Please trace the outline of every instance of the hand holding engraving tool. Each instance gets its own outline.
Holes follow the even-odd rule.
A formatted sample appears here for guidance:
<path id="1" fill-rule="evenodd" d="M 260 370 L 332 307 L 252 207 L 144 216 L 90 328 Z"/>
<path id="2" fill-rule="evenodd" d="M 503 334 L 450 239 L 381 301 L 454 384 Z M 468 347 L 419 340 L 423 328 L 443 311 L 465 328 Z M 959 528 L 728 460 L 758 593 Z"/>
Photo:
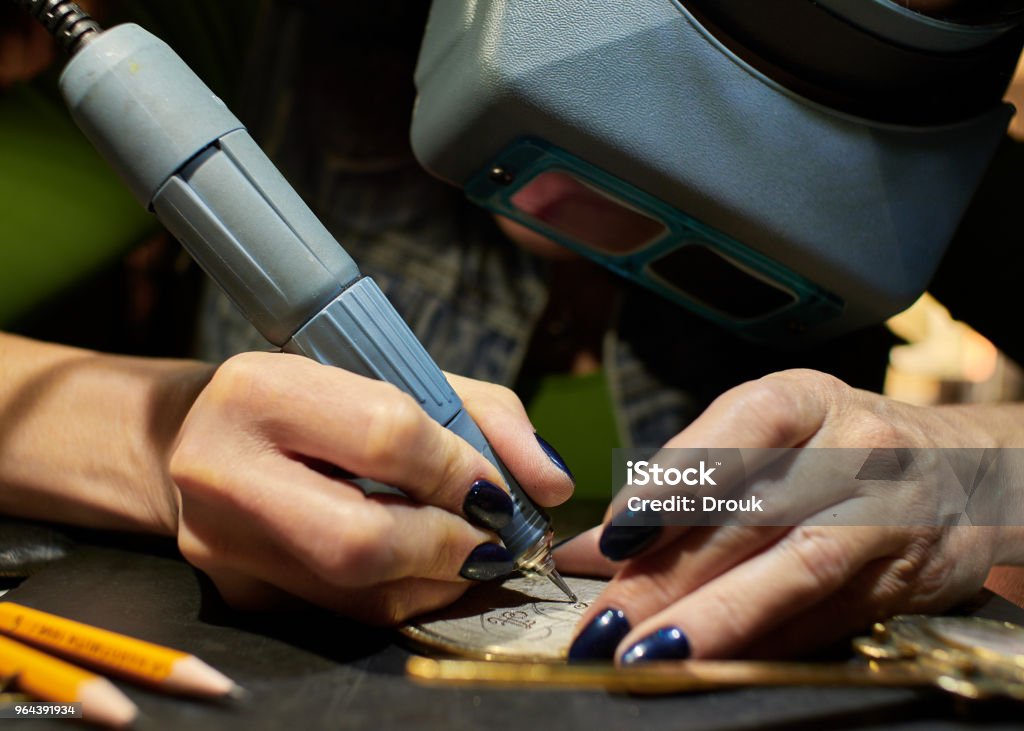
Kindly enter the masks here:
<path id="1" fill-rule="evenodd" d="M 475 448 L 495 468 L 486 476 L 508 485 L 512 504 L 511 516 L 497 530 L 508 552 L 485 548 L 475 564 L 507 565 L 513 559 L 516 567 L 544 575 L 571 596 L 550 558 L 551 523 L 500 461 L 455 391 L 371 278 L 362 276 L 355 263 L 322 225 L 226 107 L 166 45 L 134 24 L 103 31 L 73 3 L 65 0 L 20 0 L 59 40 L 72 57 L 61 78 L 61 89 L 74 119 L 127 184 L 140 203 L 153 211 L 268 340 L 286 351 L 366 377 L 386 381 L 412 397 L 433 420 Z M 379 390 L 352 388 L 354 397 L 362 401 Z M 482 578 L 471 569 L 464 578 Z M 315 461 L 325 455 L 304 455 Z M 414 447 L 428 449 L 429 441 Z"/>

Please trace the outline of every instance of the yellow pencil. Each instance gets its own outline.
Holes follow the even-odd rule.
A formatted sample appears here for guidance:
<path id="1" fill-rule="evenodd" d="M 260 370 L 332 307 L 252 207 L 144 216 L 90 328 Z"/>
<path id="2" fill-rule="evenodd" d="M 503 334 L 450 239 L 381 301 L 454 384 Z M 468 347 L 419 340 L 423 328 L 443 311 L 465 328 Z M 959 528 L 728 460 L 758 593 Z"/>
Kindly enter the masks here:
<path id="1" fill-rule="evenodd" d="M 0 676 L 14 677 L 17 687 L 25 693 L 41 700 L 57 703 L 81 703 L 83 718 L 94 722 L 118 728 L 130 725 L 137 715 L 137 707 L 108 680 L 7 638 L 0 637 Z"/>
<path id="2" fill-rule="evenodd" d="M 173 693 L 211 697 L 236 695 L 241 691 L 232 680 L 192 655 L 60 617 L 10 602 L 0 602 L 0 632 L 14 638 L 96 669 L 102 670 Z"/>

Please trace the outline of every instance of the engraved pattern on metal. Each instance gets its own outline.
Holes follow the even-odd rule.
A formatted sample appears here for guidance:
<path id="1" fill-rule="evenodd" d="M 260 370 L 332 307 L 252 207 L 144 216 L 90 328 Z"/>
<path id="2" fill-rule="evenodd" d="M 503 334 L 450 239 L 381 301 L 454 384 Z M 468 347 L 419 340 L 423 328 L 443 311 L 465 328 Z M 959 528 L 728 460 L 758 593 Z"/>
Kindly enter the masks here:
<path id="1" fill-rule="evenodd" d="M 487 584 L 471 588 L 464 597 L 450 607 L 414 620 L 401 628 L 401 632 L 421 647 L 435 654 L 439 653 L 479 659 L 542 662 L 564 661 L 579 619 L 607 584 L 606 580 L 567 578 L 567 582 L 580 601 L 572 603 L 546 578 L 534 574 L 509 579 L 501 584 Z"/>

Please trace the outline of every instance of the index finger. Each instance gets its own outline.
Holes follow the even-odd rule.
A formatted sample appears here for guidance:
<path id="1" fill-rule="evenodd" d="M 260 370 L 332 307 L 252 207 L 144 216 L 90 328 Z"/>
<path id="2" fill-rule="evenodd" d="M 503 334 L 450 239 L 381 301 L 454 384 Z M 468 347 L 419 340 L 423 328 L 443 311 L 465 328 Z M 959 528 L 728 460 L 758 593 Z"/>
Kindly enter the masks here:
<path id="1" fill-rule="evenodd" d="M 821 372 L 804 369 L 794 369 L 770 374 L 735 387 L 718 398 L 689 426 L 666 443 L 666 447 L 723 447 L 748 448 L 791 447 L 801 445 L 821 429 L 833 408 L 839 401 L 845 385 L 837 379 Z"/>
<path id="2" fill-rule="evenodd" d="M 742 448 L 757 449 L 800 446 L 806 444 L 825 424 L 842 391 L 843 384 L 832 376 L 809 370 L 791 370 L 772 374 L 736 387 L 719 397 L 688 427 L 666 443 L 665 449 Z M 653 525 L 649 515 L 638 526 L 636 516 L 615 500 L 606 513 L 600 547 L 605 556 L 617 562 L 659 550 L 680 537 L 690 529 L 686 526 Z M 773 453 L 765 449 L 758 456 L 764 460 L 770 460 Z M 749 464 L 754 471 L 766 464 Z"/>
<path id="3" fill-rule="evenodd" d="M 485 514 L 507 512 L 511 518 L 511 503 L 498 505 L 506 488 L 499 470 L 467 442 L 432 419 L 412 398 L 392 385 L 289 354 L 251 354 L 246 359 L 225 364 L 215 379 L 220 393 L 211 397 L 232 399 L 225 409 L 240 409 L 255 427 L 260 450 L 268 450 L 334 465 L 355 474 L 401 489 L 407 496 L 419 502 L 439 507 L 466 517 L 466 500 L 472 490 L 479 494 L 480 480 L 490 484 L 485 491 Z"/>

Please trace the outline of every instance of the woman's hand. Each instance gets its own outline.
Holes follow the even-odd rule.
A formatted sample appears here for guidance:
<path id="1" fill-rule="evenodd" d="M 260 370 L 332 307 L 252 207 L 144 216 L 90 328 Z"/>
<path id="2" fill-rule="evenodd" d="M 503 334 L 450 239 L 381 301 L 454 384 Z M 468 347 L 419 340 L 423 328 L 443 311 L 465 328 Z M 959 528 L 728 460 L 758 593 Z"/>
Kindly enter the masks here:
<path id="1" fill-rule="evenodd" d="M 511 558 L 494 535 L 511 517 L 512 505 L 498 470 L 464 441 L 432 420 L 411 398 L 393 386 L 287 354 L 248 353 L 225 362 L 199 396 L 184 423 L 171 460 L 171 474 L 180 491 L 179 545 L 185 557 L 211 577 L 227 600 L 235 605 L 262 606 L 284 592 L 363 620 L 390 624 L 451 602 L 469 586 L 469 579 L 489 579 L 512 570 Z M 550 460 L 536 438 L 520 401 L 509 390 L 452 376 L 465 405 L 507 465 L 540 505 L 553 505 L 568 498 L 572 480 Z M 367 495 L 350 480 L 337 475 L 342 471 L 400 488 L 407 497 L 381 494 Z"/>
<path id="2" fill-rule="evenodd" d="M 510 559 L 494 532 L 510 514 L 511 506 L 497 470 L 465 442 L 430 419 L 411 399 L 392 386 L 288 354 L 250 353 L 234 357 L 217 369 L 204 363 L 114 356 L 0 334 L 0 513 L 100 528 L 176 535 L 185 557 L 209 574 L 227 599 L 238 605 L 264 605 L 288 593 L 365 620 L 392 622 L 451 601 L 473 580 L 510 570 Z M 570 497 L 572 482 L 540 445 L 518 399 L 508 389 L 450 376 L 464 403 L 503 460 L 540 505 L 553 505 Z M 409 496 L 367 495 L 341 475 L 343 471 L 399 487 Z"/>
<path id="3" fill-rule="evenodd" d="M 885 503 L 903 525 L 870 524 L 831 526 L 811 509 L 803 522 L 792 527 L 753 526 L 633 528 L 608 525 L 567 544 L 557 555 L 562 570 L 608 571 L 609 557 L 622 560 L 610 585 L 585 616 L 569 657 L 576 659 L 612 659 L 624 665 L 656 659 L 797 653 L 868 627 L 872 621 L 901 612 L 930 612 L 944 610 L 980 589 L 993 564 L 1024 562 L 1021 527 L 941 527 L 921 518 L 935 508 L 935 497 L 925 491 L 934 485 L 926 481 L 893 490 Z M 788 371 L 737 387 L 716 400 L 700 418 L 665 446 L 678 448 L 849 447 L 880 448 L 949 447 L 996 447 L 1022 443 L 1020 406 L 916 408 L 851 388 L 831 377 L 811 371 Z M 770 484 L 779 490 L 813 481 L 818 462 L 795 459 Z M 829 511 L 862 507 L 864 494 L 832 495 L 825 502 Z"/>

